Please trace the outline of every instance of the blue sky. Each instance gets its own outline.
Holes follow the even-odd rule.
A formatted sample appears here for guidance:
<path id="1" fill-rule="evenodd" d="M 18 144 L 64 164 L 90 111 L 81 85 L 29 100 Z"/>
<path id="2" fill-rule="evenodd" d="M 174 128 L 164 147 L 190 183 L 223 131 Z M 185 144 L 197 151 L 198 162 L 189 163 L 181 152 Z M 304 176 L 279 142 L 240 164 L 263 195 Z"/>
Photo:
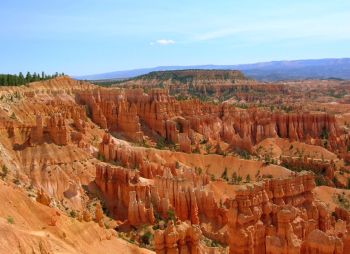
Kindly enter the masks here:
<path id="1" fill-rule="evenodd" d="M 13 73 L 30 71 L 63 72 L 73 75 L 91 74 L 112 71 L 166 65 L 229 64 L 250 63 L 263 61 L 339 57 L 350 57 L 350 1 L 346 0 L 243 0 L 200 0 L 74 0 L 0 0 L 0 73 Z"/>

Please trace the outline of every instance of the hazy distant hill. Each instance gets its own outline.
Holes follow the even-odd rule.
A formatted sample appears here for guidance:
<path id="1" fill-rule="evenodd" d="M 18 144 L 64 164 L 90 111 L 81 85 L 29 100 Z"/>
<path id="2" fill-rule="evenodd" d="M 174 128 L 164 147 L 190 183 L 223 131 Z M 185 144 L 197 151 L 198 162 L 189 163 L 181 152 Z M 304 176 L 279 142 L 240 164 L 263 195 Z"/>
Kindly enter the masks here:
<path id="1" fill-rule="evenodd" d="M 265 62 L 261 63 L 236 65 L 216 65 L 170 66 L 162 66 L 158 67 L 120 71 L 92 75 L 80 76 L 75 78 L 80 79 L 93 80 L 114 79 L 123 79 L 130 78 L 156 71 L 177 70 L 195 69 L 230 70 L 240 70 L 248 77 L 259 80 L 266 81 L 271 81 L 295 79 L 325 79 L 329 78 L 350 79 L 350 58 L 343 58 L 339 59 L 330 59 L 308 60 L 280 61 Z"/>

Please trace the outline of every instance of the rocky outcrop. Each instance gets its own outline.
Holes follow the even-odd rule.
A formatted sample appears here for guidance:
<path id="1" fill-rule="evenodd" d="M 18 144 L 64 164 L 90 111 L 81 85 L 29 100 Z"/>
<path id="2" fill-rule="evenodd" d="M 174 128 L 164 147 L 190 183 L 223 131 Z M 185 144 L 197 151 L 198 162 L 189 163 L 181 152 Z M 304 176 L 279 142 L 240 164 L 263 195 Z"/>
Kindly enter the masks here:
<path id="1" fill-rule="evenodd" d="M 106 205 L 113 217 L 117 219 L 124 220 L 128 218 L 131 210 L 137 212 L 138 214 L 139 206 L 138 200 L 146 200 L 147 197 L 149 197 L 149 184 L 141 183 L 137 174 L 133 174 L 123 167 L 119 167 L 107 165 L 96 165 L 96 177 L 95 182 L 103 194 Z M 132 221 L 138 223 L 139 215 L 135 215 L 136 219 Z M 129 211 L 130 203 L 133 207 Z"/>
<path id="2" fill-rule="evenodd" d="M 143 138 L 143 134 L 140 128 L 139 118 L 138 118 L 136 105 L 125 100 L 125 91 L 117 89 L 113 90 L 96 89 L 95 91 L 89 92 L 91 91 L 77 94 L 77 100 L 81 103 L 86 104 L 91 112 L 92 120 L 102 128 L 112 131 L 119 131 L 123 133 L 128 137 L 137 142 L 141 142 Z"/>
<path id="3" fill-rule="evenodd" d="M 154 224 L 155 222 L 153 207 L 152 203 L 150 203 L 150 197 L 149 193 L 146 197 L 147 198 L 145 202 L 141 200 L 137 200 L 136 193 L 136 191 L 132 191 L 129 193 L 130 199 L 128 206 L 128 220 L 130 224 L 131 225 L 136 226 L 148 224 Z"/>
<path id="4" fill-rule="evenodd" d="M 28 140 L 28 145 L 32 146 L 39 145 L 45 142 L 52 142 L 58 145 L 66 145 L 72 141 L 71 138 L 73 135 L 73 140 L 77 144 L 82 138 L 78 138 L 79 135 L 85 134 L 87 126 L 86 122 L 87 120 L 86 113 L 83 107 L 75 104 L 57 101 L 49 101 L 45 108 L 41 109 L 41 111 L 37 112 L 35 116 L 35 126 L 28 126 L 30 129 Z M 74 131 L 68 126 L 71 122 L 77 131 Z M 34 107 L 42 108 L 42 105 L 37 105 L 34 101 Z"/>
<path id="5" fill-rule="evenodd" d="M 202 234 L 200 228 L 196 225 L 191 225 L 185 222 L 175 225 L 171 219 L 167 225 L 166 229 L 164 230 L 159 229 L 155 231 L 154 237 L 155 249 L 157 254 L 166 253 L 182 253 L 197 254 L 201 253 L 199 244 Z"/>
<path id="6" fill-rule="evenodd" d="M 119 131 L 139 142 L 142 138 L 141 125 L 145 125 L 156 134 L 175 144 L 179 143 L 181 151 L 191 152 L 191 145 L 196 145 L 196 141 L 192 138 L 193 133 L 198 133 L 208 140 L 224 141 L 234 147 L 251 151 L 253 146 L 266 138 L 280 137 L 295 141 L 302 141 L 310 144 L 325 145 L 331 150 L 342 152 L 346 147 L 346 142 L 342 136 L 342 132 L 336 123 L 335 116 L 324 113 L 292 113 L 272 112 L 254 108 L 244 110 L 236 108 L 226 103 L 215 105 L 194 100 L 178 101 L 169 95 L 168 90 L 153 89 L 147 95 L 138 89 L 128 90 L 115 89 L 113 90 L 97 89 L 92 92 L 79 93 L 77 97 L 80 103 L 87 104 L 92 112 L 92 120 L 103 128 L 107 128 L 112 131 Z"/>
<path id="7" fill-rule="evenodd" d="M 339 238 L 334 236 L 328 235 L 324 232 L 320 230 L 316 229 L 316 230 L 312 231 L 307 237 L 303 245 L 302 253 L 309 254 L 317 253 L 322 254 L 341 254 L 345 253 L 342 251 L 347 251 L 349 250 L 344 250 L 343 246 L 343 242 Z"/>
<path id="8" fill-rule="evenodd" d="M 348 224 L 350 223 L 350 212 L 346 210 L 345 209 L 340 207 L 336 207 L 335 210 L 335 212 L 336 218 L 344 221 Z"/>
<path id="9" fill-rule="evenodd" d="M 44 205 L 49 206 L 51 202 L 51 198 L 47 195 L 43 189 L 41 188 L 37 193 L 36 201 Z"/>
<path id="10" fill-rule="evenodd" d="M 321 230 L 326 237 L 333 239 L 333 243 L 341 241 L 337 236 L 331 236 L 327 233 L 332 227 L 330 214 L 326 207 L 323 203 L 318 203 L 314 200 L 311 192 L 314 187 L 313 175 L 303 173 L 288 179 L 275 179 L 251 186 L 248 185 L 237 191 L 236 198 L 231 204 L 228 214 L 229 225 L 228 240 L 230 247 L 230 253 L 238 254 L 245 253 L 281 253 L 285 254 L 294 253 L 318 253 L 317 250 L 322 250 L 322 245 L 319 249 L 312 247 L 314 237 L 309 235 L 316 230 Z M 337 252 L 319 252 L 322 253 L 342 253 L 342 246 L 339 244 Z M 332 247 L 334 251 L 334 244 L 323 243 Z M 303 246 L 310 246 L 305 249 Z"/>
<path id="11" fill-rule="evenodd" d="M 68 144 L 70 140 L 70 136 L 66 125 L 65 119 L 60 115 L 55 115 L 48 119 L 47 130 L 49 134 L 51 139 L 55 144 L 60 145 L 66 145 Z"/>

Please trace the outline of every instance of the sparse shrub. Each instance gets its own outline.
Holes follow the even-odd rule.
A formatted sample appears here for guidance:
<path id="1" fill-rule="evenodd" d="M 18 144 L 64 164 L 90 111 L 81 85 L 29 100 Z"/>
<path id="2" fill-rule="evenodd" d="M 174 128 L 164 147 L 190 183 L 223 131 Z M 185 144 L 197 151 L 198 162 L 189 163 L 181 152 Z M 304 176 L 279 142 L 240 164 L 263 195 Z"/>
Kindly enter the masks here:
<path id="1" fill-rule="evenodd" d="M 7 175 L 8 173 L 8 169 L 5 164 L 4 166 L 3 164 L 2 169 L 2 174 L 1 172 L 0 176 L 3 180 Z"/>
<path id="2" fill-rule="evenodd" d="M 271 179 L 274 177 L 270 174 L 263 174 L 262 178 L 267 178 Z"/>
<path id="3" fill-rule="evenodd" d="M 224 171 L 221 176 L 221 178 L 227 180 L 228 182 L 227 170 L 226 166 L 224 170 Z"/>
<path id="4" fill-rule="evenodd" d="M 326 182 L 323 176 L 321 175 L 317 175 L 315 178 L 316 187 L 317 186 L 321 186 L 326 185 Z"/>
<path id="5" fill-rule="evenodd" d="M 320 138 L 324 139 L 328 139 L 329 133 L 328 135 L 328 130 L 324 127 L 322 130 L 321 135 L 320 133 Z"/>
<path id="6" fill-rule="evenodd" d="M 153 231 L 154 230 L 158 230 L 160 228 L 159 225 L 160 224 L 156 224 L 152 226 Z"/>
<path id="7" fill-rule="evenodd" d="M 12 216 L 7 216 L 7 222 L 10 224 L 14 224 L 14 220 Z"/>
<path id="8" fill-rule="evenodd" d="M 76 216 L 76 213 L 73 209 L 71 212 L 70 210 L 69 216 L 73 218 L 77 217 Z"/>
<path id="9" fill-rule="evenodd" d="M 202 173 L 202 168 L 198 167 L 195 167 L 195 171 L 197 175 L 201 175 Z"/>
<path id="10" fill-rule="evenodd" d="M 19 185 L 20 184 L 20 180 L 17 178 L 16 177 L 13 181 L 14 184 Z"/>
<path id="11" fill-rule="evenodd" d="M 16 120 L 17 118 L 15 113 L 13 112 L 10 117 L 12 119 Z"/>
<path id="12" fill-rule="evenodd" d="M 153 237 L 152 233 L 149 231 L 147 231 L 147 232 L 143 234 L 141 238 L 141 242 L 145 245 L 149 245 L 150 244 Z"/>
<path id="13" fill-rule="evenodd" d="M 173 220 L 175 223 L 175 214 L 174 210 L 169 209 L 167 212 L 167 219 L 169 220 Z"/>
<path id="14" fill-rule="evenodd" d="M 158 138 L 156 145 L 156 148 L 159 149 L 164 149 L 164 148 L 166 145 L 165 139 L 163 137 L 159 137 L 161 138 Z"/>
<path id="15" fill-rule="evenodd" d="M 210 247 L 219 247 L 220 245 L 216 240 L 212 240 L 211 243 Z"/>
<path id="16" fill-rule="evenodd" d="M 200 152 L 199 148 L 197 147 L 191 152 L 199 154 Z"/>
<path id="17" fill-rule="evenodd" d="M 249 183 L 250 183 L 251 179 L 250 174 L 247 174 L 246 178 L 246 182 Z"/>
<path id="18" fill-rule="evenodd" d="M 238 155 L 244 159 L 248 160 L 252 157 L 251 156 L 248 151 L 240 149 L 236 149 L 235 151 Z"/>
<path id="19" fill-rule="evenodd" d="M 207 144 L 205 147 L 207 153 L 209 154 L 210 153 L 211 145 L 212 144 Z"/>
<path id="20" fill-rule="evenodd" d="M 345 210 L 349 210 L 350 208 L 350 203 L 349 199 L 345 196 L 344 192 L 342 193 L 337 195 L 337 200 L 336 200 L 342 208 L 347 209 Z"/>
<path id="21" fill-rule="evenodd" d="M 103 162 L 105 161 L 105 159 L 103 155 L 99 153 L 97 157 L 97 159 Z"/>

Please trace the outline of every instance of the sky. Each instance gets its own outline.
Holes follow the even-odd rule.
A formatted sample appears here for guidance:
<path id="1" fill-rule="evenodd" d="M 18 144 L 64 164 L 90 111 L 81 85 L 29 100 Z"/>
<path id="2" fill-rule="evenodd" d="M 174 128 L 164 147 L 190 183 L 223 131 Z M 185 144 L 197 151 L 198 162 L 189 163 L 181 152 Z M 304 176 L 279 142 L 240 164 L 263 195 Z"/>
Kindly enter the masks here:
<path id="1" fill-rule="evenodd" d="M 239 64 L 278 60 L 288 60 L 350 57 L 350 0 L 215 0 L 81 0 L 0 0 L 0 73 L 37 72 L 45 71 L 46 73 L 63 72 L 70 75 L 82 75 L 149 67 L 178 65 L 227 64 Z"/>

